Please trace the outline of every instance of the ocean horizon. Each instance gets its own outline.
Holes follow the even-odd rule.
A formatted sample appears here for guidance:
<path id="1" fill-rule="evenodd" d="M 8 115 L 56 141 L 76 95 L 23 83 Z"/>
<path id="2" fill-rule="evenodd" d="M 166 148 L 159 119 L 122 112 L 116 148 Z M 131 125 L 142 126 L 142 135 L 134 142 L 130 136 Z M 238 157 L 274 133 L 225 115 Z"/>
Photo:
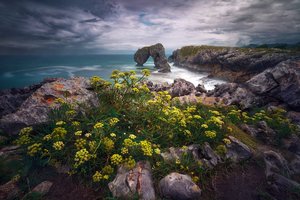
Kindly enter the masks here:
<path id="1" fill-rule="evenodd" d="M 154 67 L 154 63 L 151 57 L 142 67 L 136 65 L 133 58 L 133 55 L 127 54 L 109 54 L 105 55 L 100 55 L 20 55 L 0 55 L 0 89 L 20 88 L 41 82 L 44 78 L 68 78 L 78 76 L 88 77 L 95 76 L 99 76 L 107 80 L 109 80 L 111 72 L 116 69 L 123 71 L 136 70 L 139 75 L 142 69 L 149 69 L 151 72 L 150 80 L 156 83 L 166 82 L 171 83 L 177 78 L 182 78 L 191 82 L 196 86 L 199 84 L 203 84 L 207 90 L 213 89 L 215 84 L 223 83 L 224 81 L 215 79 L 207 78 L 208 74 L 196 72 L 174 66 L 170 62 L 171 68 L 171 73 L 160 73 Z"/>

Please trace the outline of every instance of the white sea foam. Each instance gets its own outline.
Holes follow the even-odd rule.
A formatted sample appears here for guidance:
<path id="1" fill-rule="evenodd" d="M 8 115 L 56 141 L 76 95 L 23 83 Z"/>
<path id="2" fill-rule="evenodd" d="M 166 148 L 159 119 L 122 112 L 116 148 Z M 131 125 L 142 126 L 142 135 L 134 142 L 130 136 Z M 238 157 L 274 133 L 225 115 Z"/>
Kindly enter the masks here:
<path id="1" fill-rule="evenodd" d="M 160 83 L 164 82 L 173 83 L 174 79 L 181 78 L 186 80 L 192 83 L 196 86 L 199 84 L 203 84 L 206 90 L 213 90 L 215 86 L 215 85 L 225 83 L 225 81 L 216 79 L 207 78 L 208 74 L 207 73 L 203 73 L 193 72 L 186 69 L 177 67 L 170 63 L 171 67 L 171 72 L 169 73 L 161 73 L 157 71 L 152 72 L 151 77 L 150 75 L 149 79 L 154 82 Z"/>

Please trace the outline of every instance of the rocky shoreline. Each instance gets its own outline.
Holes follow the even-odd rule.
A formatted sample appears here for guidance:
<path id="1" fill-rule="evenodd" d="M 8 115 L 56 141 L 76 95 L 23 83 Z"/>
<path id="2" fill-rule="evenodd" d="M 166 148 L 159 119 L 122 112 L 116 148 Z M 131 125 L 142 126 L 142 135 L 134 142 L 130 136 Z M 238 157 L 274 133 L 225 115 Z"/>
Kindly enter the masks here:
<path id="1" fill-rule="evenodd" d="M 178 65 L 196 69 L 210 71 L 213 76 L 221 77 L 229 73 L 233 75 L 227 78 L 233 82 L 217 85 L 213 91 L 206 91 L 202 85 L 195 86 L 191 83 L 182 79 L 177 79 L 171 84 L 156 84 L 150 81 L 146 82 L 149 91 L 168 91 L 173 99 L 177 98 L 182 103 L 192 103 L 201 101 L 204 105 L 215 106 L 227 106 L 234 105 L 243 111 L 263 107 L 270 110 L 281 108 L 287 109 L 287 114 L 294 124 L 300 127 L 300 59 L 292 57 L 283 52 L 272 52 L 272 54 L 258 53 L 257 52 L 246 55 L 236 49 L 227 48 L 218 50 L 216 54 L 208 50 L 193 52 L 192 56 L 184 57 L 180 50 L 175 51 L 170 59 Z M 165 161 L 180 159 L 183 154 L 191 154 L 193 159 L 202 163 L 205 169 L 214 170 L 228 162 L 235 164 L 252 161 L 263 161 L 263 167 L 258 170 L 262 175 L 272 199 L 282 199 L 290 189 L 300 189 L 300 183 L 300 139 L 298 134 L 285 139 L 282 147 L 276 148 L 273 141 L 276 130 L 269 127 L 266 122 L 262 121 L 255 126 L 245 124 L 239 127 L 251 141 L 258 141 L 255 148 L 248 142 L 240 141 L 232 135 L 228 136 L 229 143 L 225 145 L 228 150 L 222 158 L 216 154 L 208 143 L 202 145 L 192 144 L 185 149 L 175 147 L 171 147 L 166 151 L 160 154 Z M 33 126 L 48 122 L 48 115 L 52 108 L 57 107 L 56 99 L 64 98 L 70 103 L 86 104 L 96 106 L 98 101 L 88 79 L 81 77 L 77 77 L 69 79 L 52 79 L 46 80 L 39 84 L 21 89 L 11 89 L 0 92 L 0 129 L 9 136 L 14 137 L 22 127 Z M 127 171 L 120 167 L 114 180 L 107 185 L 115 198 L 133 198 L 137 193 L 140 199 L 157 199 L 155 191 L 159 191 L 161 197 L 172 199 L 209 199 L 204 197 L 203 192 L 190 176 L 174 172 L 161 179 L 158 183 L 154 183 L 151 174 L 151 168 L 147 162 L 141 160 L 132 171 Z M 5 147 L 0 150 L 1 156 L 8 156 L 14 154 L 18 151 L 18 147 L 12 148 Z M 16 188 L 14 181 L 0 186 L 0 198 L 9 187 Z M 36 190 L 47 193 L 52 186 L 51 182 L 46 182 L 46 189 L 40 186 Z M 213 188 L 219 195 L 223 192 L 216 183 Z M 226 71 L 223 73 L 216 72 L 216 69 Z M 144 58 L 149 57 L 148 53 Z"/>

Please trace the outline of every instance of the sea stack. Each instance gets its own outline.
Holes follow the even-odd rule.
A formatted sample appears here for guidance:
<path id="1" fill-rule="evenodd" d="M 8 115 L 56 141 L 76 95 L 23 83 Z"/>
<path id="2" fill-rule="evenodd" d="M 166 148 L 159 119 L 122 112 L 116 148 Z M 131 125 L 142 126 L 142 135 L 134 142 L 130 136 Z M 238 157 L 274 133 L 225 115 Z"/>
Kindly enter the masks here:
<path id="1" fill-rule="evenodd" d="M 170 72 L 170 66 L 168 63 L 167 58 L 165 54 L 165 50 L 163 45 L 161 43 L 157 43 L 157 44 L 151 46 L 147 46 L 137 50 L 135 54 L 134 55 L 134 59 L 137 64 L 137 66 L 143 66 L 143 64 L 147 61 L 150 56 L 153 58 L 155 67 L 159 69 L 159 72 Z"/>

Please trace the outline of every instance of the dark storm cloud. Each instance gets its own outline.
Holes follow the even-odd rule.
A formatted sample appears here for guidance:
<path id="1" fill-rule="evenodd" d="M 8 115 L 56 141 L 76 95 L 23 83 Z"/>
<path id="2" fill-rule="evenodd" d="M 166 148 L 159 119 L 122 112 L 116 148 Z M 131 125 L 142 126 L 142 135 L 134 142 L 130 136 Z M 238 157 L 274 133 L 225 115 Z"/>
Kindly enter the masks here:
<path id="1" fill-rule="evenodd" d="M 188 0 L 184 1 L 180 0 L 88 0 L 66 0 L 62 1 L 56 0 L 2 0 L 0 4 L 0 53 L 99 53 L 132 51 L 144 45 L 161 42 L 168 48 L 172 49 L 191 44 L 240 45 L 251 43 L 300 42 L 300 0 L 255 0 L 251 1 L 243 0 Z"/>

